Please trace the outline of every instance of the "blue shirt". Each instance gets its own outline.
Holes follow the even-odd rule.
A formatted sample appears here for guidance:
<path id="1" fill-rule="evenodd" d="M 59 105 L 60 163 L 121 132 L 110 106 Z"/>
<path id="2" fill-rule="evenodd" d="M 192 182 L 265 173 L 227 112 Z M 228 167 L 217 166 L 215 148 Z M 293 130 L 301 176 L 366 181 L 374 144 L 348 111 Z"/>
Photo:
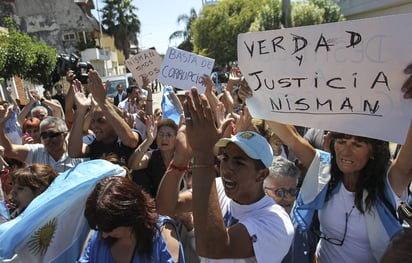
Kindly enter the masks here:
<path id="1" fill-rule="evenodd" d="M 89 240 L 86 248 L 82 256 L 78 261 L 78 263 L 115 263 L 115 262 L 111 254 L 110 248 L 107 245 L 106 241 L 101 237 L 101 233 L 97 231 L 93 232 Z M 152 252 L 151 258 L 146 257 L 141 255 L 136 251 L 131 262 L 132 263 L 175 263 L 172 256 L 167 249 L 166 244 L 159 230 L 158 230 L 154 236 Z M 179 256 L 179 263 L 184 263 L 184 257 L 181 249 Z M 158 225 L 159 226 L 165 223 L 168 220 L 162 220 L 161 216 Z M 181 243 L 180 248 L 182 249 Z"/>

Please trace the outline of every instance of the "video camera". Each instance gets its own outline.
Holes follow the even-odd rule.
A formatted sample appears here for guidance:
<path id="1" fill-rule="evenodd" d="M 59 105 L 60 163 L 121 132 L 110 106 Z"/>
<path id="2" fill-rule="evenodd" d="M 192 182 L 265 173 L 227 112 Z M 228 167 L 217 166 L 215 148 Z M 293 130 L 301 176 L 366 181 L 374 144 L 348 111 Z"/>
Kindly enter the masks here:
<path id="1" fill-rule="evenodd" d="M 77 79 L 83 84 L 87 84 L 87 82 L 88 74 L 89 70 L 94 69 L 92 64 L 88 62 L 82 62 L 78 56 L 74 54 L 60 54 L 57 58 L 57 62 L 55 72 L 60 76 L 66 76 L 66 73 L 70 70 L 72 70 L 75 74 Z"/>

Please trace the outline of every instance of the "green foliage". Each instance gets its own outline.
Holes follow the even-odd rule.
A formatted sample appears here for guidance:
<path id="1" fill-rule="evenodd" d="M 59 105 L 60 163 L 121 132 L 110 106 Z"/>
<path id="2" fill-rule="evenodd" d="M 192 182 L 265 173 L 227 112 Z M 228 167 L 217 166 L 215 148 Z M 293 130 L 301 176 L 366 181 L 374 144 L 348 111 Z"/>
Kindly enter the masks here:
<path id="1" fill-rule="evenodd" d="M 130 44 L 138 45 L 137 33 L 140 33 L 140 21 L 137 16 L 136 13 L 138 9 L 132 4 L 132 0 L 104 0 L 103 2 L 105 5 L 102 11 L 102 25 L 104 25 L 105 32 L 114 37 L 115 47 L 123 52 L 125 58 L 129 58 L 130 48 Z"/>
<path id="2" fill-rule="evenodd" d="M 193 36 L 194 52 L 206 56 L 210 57 L 215 59 L 215 64 L 224 64 L 229 61 L 237 60 L 237 37 L 239 33 L 248 32 L 250 27 L 258 13 L 259 10 L 267 1 L 255 0 L 224 0 L 213 6 L 205 6 L 202 10 L 198 19 L 193 22 L 192 28 Z"/>
<path id="3" fill-rule="evenodd" d="M 239 33 L 278 29 L 284 27 L 281 20 L 290 16 L 281 13 L 291 9 L 291 14 L 292 26 L 303 26 L 340 21 L 345 20 L 340 11 L 340 7 L 332 0 L 313 0 L 293 2 L 292 3 L 288 0 L 220 0 L 217 5 L 209 6 L 205 6 L 201 11 L 197 19 L 191 22 L 191 29 L 193 48 L 193 52 L 216 59 L 216 65 L 238 60 L 237 59 L 237 37 Z M 184 32 L 182 31 L 175 34 L 180 37 Z"/>
<path id="4" fill-rule="evenodd" d="M 18 32 L 13 25 L 10 17 L 5 20 L 8 29 L 8 33 L 0 33 L 0 75 L 6 79 L 7 79 L 15 75 L 27 79 L 46 85 L 50 82 L 50 76 L 56 64 L 57 51 L 53 48 L 48 47 L 45 43 L 32 40 L 28 35 Z"/>
<path id="5" fill-rule="evenodd" d="M 11 18 L 6 18 L 6 23 L 8 32 L 0 35 L 2 40 L 0 44 L 1 45 L 2 61 L 2 67 L 0 67 L 0 75 L 7 79 L 15 75 L 22 77 L 25 76 L 30 67 L 34 63 L 35 59 L 34 55 L 31 49 L 32 41 L 28 35 L 18 32 L 14 26 L 13 26 Z"/>
<path id="6" fill-rule="evenodd" d="M 309 0 L 318 7 L 324 10 L 324 18 L 322 23 L 328 23 L 333 22 L 344 21 L 345 19 L 341 13 L 340 8 L 336 3 L 330 0 Z"/>
<path id="7" fill-rule="evenodd" d="M 35 59 L 33 64 L 28 70 L 26 77 L 32 81 L 41 84 L 46 85 L 50 85 L 51 78 L 50 77 L 56 65 L 57 59 L 57 50 L 53 48 L 48 47 L 45 43 L 41 42 L 34 42 L 32 45 L 32 52 L 34 53 Z"/>
<path id="8" fill-rule="evenodd" d="M 292 25 L 295 27 L 309 25 L 321 24 L 323 22 L 323 18 L 325 11 L 317 6 L 311 2 L 297 2 L 293 5 L 292 10 Z"/>
<path id="9" fill-rule="evenodd" d="M 87 39 L 86 43 L 83 42 L 85 41 L 79 41 L 76 46 L 76 49 L 80 51 L 82 51 L 89 48 L 98 48 L 98 46 L 96 44 L 96 40 L 94 39 Z"/>
<path id="10" fill-rule="evenodd" d="M 280 0 L 270 0 L 267 4 L 262 7 L 258 12 L 258 14 L 255 20 L 252 24 L 249 30 L 251 32 L 262 31 L 267 30 L 280 29 L 281 27 L 281 23 L 282 9 Z"/>

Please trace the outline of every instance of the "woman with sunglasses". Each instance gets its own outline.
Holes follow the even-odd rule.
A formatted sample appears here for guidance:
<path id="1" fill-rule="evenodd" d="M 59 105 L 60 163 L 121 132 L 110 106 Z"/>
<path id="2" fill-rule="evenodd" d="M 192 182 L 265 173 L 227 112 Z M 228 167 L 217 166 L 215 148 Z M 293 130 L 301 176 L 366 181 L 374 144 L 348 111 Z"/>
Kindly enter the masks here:
<path id="1" fill-rule="evenodd" d="M 263 185 L 265 193 L 275 201 L 278 205 L 282 206 L 289 215 L 290 214 L 298 193 L 298 189 L 297 187 L 301 172 L 299 168 L 292 162 L 280 156 L 275 158 L 270 168 L 269 166 L 269 174 L 265 179 Z M 303 232 L 295 229 L 294 239 L 287 255 L 283 258 L 282 263 L 291 263 L 295 262 L 304 263 L 309 263 L 313 262 L 318 238 L 312 232 Z"/>
<path id="2" fill-rule="evenodd" d="M 130 157 L 128 163 L 128 167 L 133 170 L 133 180 L 142 187 L 154 197 L 155 197 L 160 183 L 168 166 L 172 159 L 175 152 L 176 139 L 179 127 L 172 119 L 162 119 L 158 122 L 154 124 L 153 117 L 149 116 L 147 122 L 147 137 L 143 142 L 134 152 Z M 152 150 L 152 149 L 155 144 L 156 148 Z"/>
<path id="3" fill-rule="evenodd" d="M 318 262 L 379 262 L 390 241 L 398 232 L 402 231 L 402 227 L 397 219 L 395 208 L 407 198 L 407 189 L 412 179 L 412 123 L 411 121 L 405 142 L 396 159 L 390 162 L 390 155 L 388 143 L 375 139 L 346 134 L 334 133 L 331 140 L 330 153 L 315 149 L 303 138 L 296 131 L 293 126 L 270 121 L 271 128 L 288 147 L 293 151 L 304 167 L 308 169 L 293 210 L 293 221 L 300 231 L 310 231 L 315 211 L 318 210 L 318 218 L 320 223 L 319 240 L 316 253 Z M 412 99 L 412 77 L 409 77 L 401 89 L 405 99 Z M 247 97 L 253 95 L 251 89 L 245 86 L 242 95 Z M 405 69 L 406 74 L 412 74 L 412 64 Z"/>
<path id="4" fill-rule="evenodd" d="M 184 262 L 183 250 L 182 250 L 173 221 L 165 217 L 159 216 L 156 212 L 154 200 L 136 184 L 126 177 L 114 176 L 109 176 L 99 181 L 89 196 L 86 203 L 84 214 L 90 227 L 95 230 L 90 236 L 84 251 L 78 263 L 96 262 L 103 263 L 125 262 L 129 263 L 160 262 L 168 263 L 177 262 L 181 263 Z"/>

